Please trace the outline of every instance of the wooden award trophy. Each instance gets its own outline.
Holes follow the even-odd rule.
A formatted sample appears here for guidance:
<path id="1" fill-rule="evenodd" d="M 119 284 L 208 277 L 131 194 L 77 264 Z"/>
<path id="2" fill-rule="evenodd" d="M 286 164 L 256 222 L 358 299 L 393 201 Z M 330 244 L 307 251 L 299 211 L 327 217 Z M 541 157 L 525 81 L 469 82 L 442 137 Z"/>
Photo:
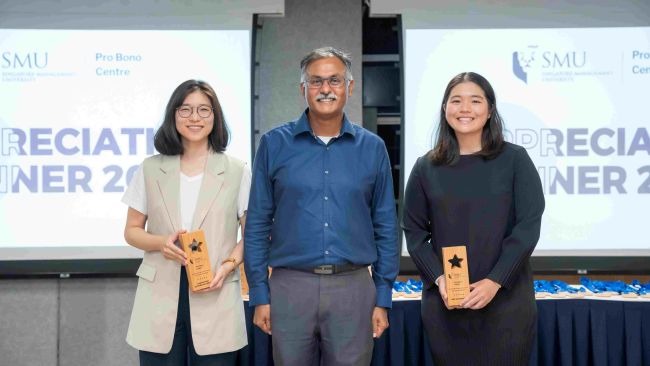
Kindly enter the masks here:
<path id="1" fill-rule="evenodd" d="M 208 288 L 213 278 L 206 240 L 203 230 L 197 231 L 184 233 L 179 236 L 181 245 L 187 256 L 188 262 L 186 266 L 186 270 L 190 287 L 193 292 Z"/>
<path id="2" fill-rule="evenodd" d="M 469 283 L 468 266 L 466 248 L 465 246 L 454 246 L 452 247 L 443 247 L 442 250 L 443 256 L 444 274 L 446 282 L 446 289 L 448 298 L 447 302 L 450 307 L 458 307 L 463 299 L 470 293 Z"/>

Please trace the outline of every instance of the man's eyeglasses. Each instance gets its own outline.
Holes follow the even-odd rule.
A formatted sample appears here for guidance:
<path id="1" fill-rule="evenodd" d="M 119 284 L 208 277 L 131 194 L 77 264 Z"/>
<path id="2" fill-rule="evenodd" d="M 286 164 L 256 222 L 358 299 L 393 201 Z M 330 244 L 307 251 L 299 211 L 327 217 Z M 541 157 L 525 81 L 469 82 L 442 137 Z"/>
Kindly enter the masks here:
<path id="1" fill-rule="evenodd" d="M 315 77 L 307 79 L 304 83 L 311 89 L 317 89 L 322 87 L 326 81 L 330 87 L 336 88 L 341 86 L 345 83 L 346 79 L 338 76 L 331 76 L 333 77 L 325 78 Z"/>
<path id="2" fill-rule="evenodd" d="M 208 106 L 197 106 L 196 109 L 198 116 L 202 118 L 207 118 L 211 116 L 213 112 L 212 108 Z M 189 106 L 181 106 L 176 109 L 178 113 L 179 116 L 183 118 L 188 118 L 193 114 L 194 108 Z"/>

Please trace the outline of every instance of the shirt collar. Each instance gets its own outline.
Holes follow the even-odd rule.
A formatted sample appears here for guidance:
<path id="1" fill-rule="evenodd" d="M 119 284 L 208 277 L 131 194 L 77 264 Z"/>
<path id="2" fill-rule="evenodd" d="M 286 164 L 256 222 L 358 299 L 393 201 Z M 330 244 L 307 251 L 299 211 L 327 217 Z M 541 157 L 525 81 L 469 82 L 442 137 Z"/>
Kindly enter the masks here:
<path id="1" fill-rule="evenodd" d="M 294 137 L 302 133 L 308 132 L 313 134 L 312 130 L 307 117 L 308 107 L 302 114 L 296 122 L 292 133 Z M 352 124 L 348 119 L 346 114 L 344 112 L 342 127 L 339 136 L 347 133 L 355 137 L 356 132 Z"/>

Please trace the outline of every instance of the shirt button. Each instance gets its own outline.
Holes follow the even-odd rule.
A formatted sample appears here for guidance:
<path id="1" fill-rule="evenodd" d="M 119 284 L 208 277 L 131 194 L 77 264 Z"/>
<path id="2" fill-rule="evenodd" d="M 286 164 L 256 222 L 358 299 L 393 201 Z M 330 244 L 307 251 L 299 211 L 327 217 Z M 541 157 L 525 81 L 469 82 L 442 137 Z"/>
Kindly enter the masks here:
<path id="1" fill-rule="evenodd" d="M 329 255 L 329 251 L 326 250 L 325 253 L 327 255 Z"/>
<path id="2" fill-rule="evenodd" d="M 329 171 L 327 170 L 324 171 L 325 174 L 329 174 Z"/>
<path id="3" fill-rule="evenodd" d="M 328 200 L 328 197 L 326 196 L 325 195 L 324 200 Z"/>
<path id="4" fill-rule="evenodd" d="M 324 226 L 327 227 L 330 225 L 328 223 L 324 223 Z"/>
<path id="5" fill-rule="evenodd" d="M 326 150 L 330 150 L 330 148 L 328 147 L 326 147 Z"/>

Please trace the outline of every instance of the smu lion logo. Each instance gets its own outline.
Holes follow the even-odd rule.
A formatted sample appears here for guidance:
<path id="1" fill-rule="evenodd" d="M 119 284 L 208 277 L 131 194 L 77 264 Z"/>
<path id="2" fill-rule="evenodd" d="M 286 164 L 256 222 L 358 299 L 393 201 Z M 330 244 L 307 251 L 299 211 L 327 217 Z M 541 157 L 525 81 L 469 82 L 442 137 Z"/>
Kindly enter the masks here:
<path id="1" fill-rule="evenodd" d="M 513 52 L 512 56 L 513 70 L 514 75 L 525 83 L 527 83 L 528 76 L 528 72 L 531 67 L 531 65 L 535 59 L 535 51 L 530 51 L 525 52 L 519 51 Z"/>

